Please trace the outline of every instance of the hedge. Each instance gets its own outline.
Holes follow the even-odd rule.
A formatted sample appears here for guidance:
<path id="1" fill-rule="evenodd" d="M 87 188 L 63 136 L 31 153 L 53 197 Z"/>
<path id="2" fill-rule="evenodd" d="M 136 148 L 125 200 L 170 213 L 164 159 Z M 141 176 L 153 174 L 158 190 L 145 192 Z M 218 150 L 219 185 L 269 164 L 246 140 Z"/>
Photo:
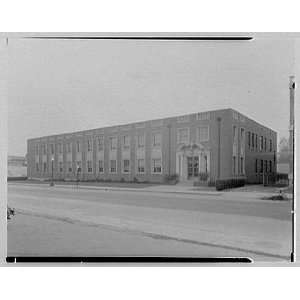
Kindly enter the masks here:
<path id="1" fill-rule="evenodd" d="M 238 187 L 244 186 L 245 184 L 245 179 L 237 179 L 233 178 L 235 179 L 216 180 L 216 190 L 220 191 L 221 190 L 233 188 Z"/>

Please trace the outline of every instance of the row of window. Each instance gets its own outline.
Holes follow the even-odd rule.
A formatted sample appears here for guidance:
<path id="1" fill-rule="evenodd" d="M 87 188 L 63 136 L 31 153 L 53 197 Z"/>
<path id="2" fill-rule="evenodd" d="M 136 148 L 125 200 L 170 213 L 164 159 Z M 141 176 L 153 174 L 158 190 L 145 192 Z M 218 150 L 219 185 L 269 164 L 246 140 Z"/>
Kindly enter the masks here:
<path id="1" fill-rule="evenodd" d="M 178 143 L 189 143 L 189 128 L 179 128 L 177 131 L 177 135 Z M 198 128 L 198 139 L 200 142 L 209 141 L 209 126 L 202 126 Z M 161 133 L 152 133 L 152 147 L 160 147 L 162 140 Z M 130 149 L 130 135 L 124 135 L 121 138 L 122 149 Z M 115 136 L 111 136 L 109 139 L 109 150 L 116 150 L 117 148 L 118 138 Z M 96 141 L 97 149 L 99 152 L 104 150 L 104 136 L 99 136 Z M 137 147 L 141 148 L 145 147 L 145 134 L 137 135 Z M 86 146 L 88 152 L 92 152 L 93 144 L 92 139 L 88 139 Z M 58 153 L 63 153 L 63 143 L 57 143 L 56 148 Z M 72 152 L 72 146 L 71 142 L 66 142 L 66 152 L 68 153 Z M 76 152 L 81 152 L 82 150 L 81 142 L 76 140 Z M 41 153 L 45 155 L 47 154 L 46 149 L 46 144 L 41 144 Z M 50 154 L 54 154 L 55 150 L 55 145 L 50 143 Z M 36 155 L 40 154 L 39 153 L 39 145 L 36 145 Z"/>
<path id="2" fill-rule="evenodd" d="M 263 151 L 267 152 L 269 149 L 269 153 L 273 151 L 273 144 L 272 139 L 269 139 L 268 148 L 267 150 L 267 138 L 263 136 L 259 136 L 258 138 L 258 135 L 254 133 L 249 131 L 248 134 L 248 149 L 258 151 L 258 147 L 259 147 L 259 151 Z M 259 137 L 259 141 L 258 139 Z"/>
<path id="3" fill-rule="evenodd" d="M 255 164 L 255 173 L 270 173 L 274 172 L 273 167 L 273 162 L 270 160 L 262 160 L 256 159 Z"/>
<path id="4" fill-rule="evenodd" d="M 162 173 L 162 162 L 160 158 L 152 159 L 151 172 L 154 173 Z M 145 159 L 137 159 L 137 173 L 141 174 L 145 173 Z M 130 160 L 125 158 L 122 162 L 122 173 L 130 173 Z M 117 160 L 109 160 L 109 173 L 117 173 Z M 98 160 L 97 165 L 98 173 L 104 173 L 104 160 Z M 82 162 L 77 160 L 76 165 L 76 170 L 73 171 L 77 173 L 82 173 Z M 93 170 L 93 164 L 91 160 L 87 160 L 87 172 L 92 174 Z M 73 172 L 72 163 L 71 161 L 67 161 L 67 172 L 71 173 Z M 47 172 L 48 165 L 45 161 L 42 165 L 42 172 Z M 63 173 L 63 162 L 58 162 L 58 171 Z M 39 167 L 39 163 L 36 163 L 36 172 L 40 171 Z"/>

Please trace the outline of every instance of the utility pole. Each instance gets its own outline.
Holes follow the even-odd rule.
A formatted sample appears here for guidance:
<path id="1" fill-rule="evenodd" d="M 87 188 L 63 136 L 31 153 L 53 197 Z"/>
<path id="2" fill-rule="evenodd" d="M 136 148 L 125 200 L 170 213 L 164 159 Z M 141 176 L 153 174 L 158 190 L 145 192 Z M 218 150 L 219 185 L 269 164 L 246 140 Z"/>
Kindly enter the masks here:
<path id="1" fill-rule="evenodd" d="M 51 175 L 52 173 L 51 177 L 51 181 L 50 186 L 54 186 L 54 176 L 53 171 L 54 157 L 52 157 L 51 160 Z"/>
<path id="2" fill-rule="evenodd" d="M 295 87 L 296 89 L 295 82 L 295 77 L 290 75 L 289 80 L 290 100 L 290 115 L 289 134 L 289 179 L 290 183 L 293 183 L 294 175 L 294 107 Z"/>

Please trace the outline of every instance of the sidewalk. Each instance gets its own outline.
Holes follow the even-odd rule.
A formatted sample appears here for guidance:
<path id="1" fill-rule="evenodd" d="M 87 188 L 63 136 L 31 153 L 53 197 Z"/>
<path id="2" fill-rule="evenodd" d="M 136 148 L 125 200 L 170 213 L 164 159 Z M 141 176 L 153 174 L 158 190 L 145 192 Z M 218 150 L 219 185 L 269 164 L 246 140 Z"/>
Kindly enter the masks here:
<path id="1" fill-rule="evenodd" d="M 197 187 L 181 185 L 154 185 L 142 187 L 135 188 L 125 187 L 121 187 L 84 185 L 79 184 L 78 187 L 75 182 L 73 185 L 69 184 L 56 184 L 51 188 L 49 183 L 42 184 L 38 183 L 28 183 L 28 185 L 43 188 L 47 187 L 52 189 L 55 188 L 76 189 L 110 191 L 122 192 L 127 191 L 125 192 L 154 193 L 162 193 L 175 194 L 190 195 L 209 196 L 213 196 L 215 200 L 223 200 L 246 201 L 264 201 L 272 203 L 276 200 L 263 200 L 262 198 L 271 196 L 272 194 L 270 191 L 263 191 L 259 192 L 255 191 L 249 191 L 237 188 L 237 189 L 226 190 L 220 191 L 216 191 L 214 187 Z M 10 182 L 9 185 L 17 185 L 21 183 L 16 183 Z M 287 194 L 288 198 L 292 200 L 292 194 Z M 275 195 L 278 191 L 274 192 Z"/>

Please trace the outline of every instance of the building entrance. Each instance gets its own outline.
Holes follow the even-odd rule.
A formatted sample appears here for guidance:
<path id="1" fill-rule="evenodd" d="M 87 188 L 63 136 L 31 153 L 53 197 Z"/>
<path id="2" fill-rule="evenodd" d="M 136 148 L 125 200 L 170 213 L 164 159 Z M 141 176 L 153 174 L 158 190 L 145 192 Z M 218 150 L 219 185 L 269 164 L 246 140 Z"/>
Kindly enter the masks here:
<path id="1" fill-rule="evenodd" d="M 199 172 L 199 157 L 197 156 L 188 156 L 187 159 L 187 166 L 188 178 L 194 177 L 198 176 Z"/>

